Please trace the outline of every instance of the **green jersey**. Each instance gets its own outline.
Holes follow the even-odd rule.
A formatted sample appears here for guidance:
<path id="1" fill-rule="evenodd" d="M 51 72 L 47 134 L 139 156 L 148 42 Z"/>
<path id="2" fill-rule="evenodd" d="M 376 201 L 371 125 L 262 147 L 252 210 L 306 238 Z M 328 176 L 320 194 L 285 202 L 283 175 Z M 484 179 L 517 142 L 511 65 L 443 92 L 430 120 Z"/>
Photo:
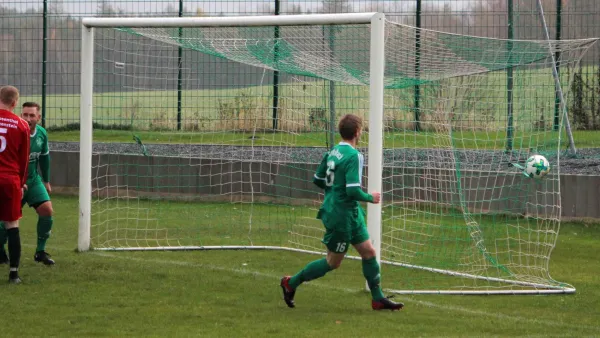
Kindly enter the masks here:
<path id="1" fill-rule="evenodd" d="M 347 223 L 346 220 L 358 217 L 359 201 L 363 201 L 372 202 L 372 196 L 364 193 L 361 188 L 364 159 L 363 155 L 351 145 L 345 142 L 341 142 L 328 152 L 324 156 L 315 174 L 314 180 L 324 182 L 325 196 L 323 203 L 319 211 L 318 218 L 337 223 Z"/>
<path id="2" fill-rule="evenodd" d="M 49 181 L 49 152 L 47 132 L 43 127 L 36 125 L 35 131 L 30 136 L 30 151 L 28 173 L 27 183 L 29 186 L 31 182 L 35 182 L 40 180 L 40 176 L 38 173 L 38 165 L 41 170 L 41 177 L 44 183 Z"/>

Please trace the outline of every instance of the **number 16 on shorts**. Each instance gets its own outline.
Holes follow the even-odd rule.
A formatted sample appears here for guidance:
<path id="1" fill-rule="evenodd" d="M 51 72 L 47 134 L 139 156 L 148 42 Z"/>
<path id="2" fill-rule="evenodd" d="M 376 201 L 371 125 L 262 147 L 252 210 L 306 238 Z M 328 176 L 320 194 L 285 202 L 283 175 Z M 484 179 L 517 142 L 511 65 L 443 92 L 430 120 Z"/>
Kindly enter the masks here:
<path id="1" fill-rule="evenodd" d="M 347 243 L 345 242 L 338 242 L 336 245 L 336 253 L 344 253 L 346 251 L 346 247 Z"/>

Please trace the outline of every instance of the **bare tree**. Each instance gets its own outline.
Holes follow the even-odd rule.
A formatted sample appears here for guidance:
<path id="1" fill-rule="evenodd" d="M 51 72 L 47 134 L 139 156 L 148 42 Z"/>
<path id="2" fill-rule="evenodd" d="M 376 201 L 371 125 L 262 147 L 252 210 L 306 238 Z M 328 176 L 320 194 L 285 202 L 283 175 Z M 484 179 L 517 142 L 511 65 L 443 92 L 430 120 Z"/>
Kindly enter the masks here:
<path id="1" fill-rule="evenodd" d="M 318 8 L 320 13 L 353 13 L 353 8 L 349 1 L 350 0 L 322 0 L 322 7 Z"/>
<path id="2" fill-rule="evenodd" d="M 460 13 L 453 10 L 449 3 L 444 3 L 442 8 L 434 4 L 427 3 L 423 6 L 422 17 L 422 27 L 425 28 L 457 33 L 463 33 L 463 20 L 459 17 Z"/>
<path id="3" fill-rule="evenodd" d="M 179 14 L 179 6 L 176 6 L 172 4 L 168 4 L 164 9 L 162 12 L 157 12 L 156 11 L 155 16 L 178 16 Z M 198 11 L 203 12 L 201 8 L 198 8 L 197 11 L 192 12 L 188 8 L 184 7 L 183 6 L 182 12 L 182 16 L 200 16 L 196 14 L 198 13 Z"/>
<path id="4" fill-rule="evenodd" d="M 301 14 L 303 13 L 302 8 L 299 4 L 295 4 L 288 1 L 283 1 L 281 4 L 282 9 L 281 12 L 283 14 L 293 15 L 296 14 Z"/>
<path id="5" fill-rule="evenodd" d="M 502 0 L 492 0 L 486 3 L 479 3 L 472 9 L 471 16 L 471 21 L 469 27 L 469 34 L 474 35 L 495 38 L 507 38 L 508 26 L 508 21 L 506 1 Z"/>
<path id="6" fill-rule="evenodd" d="M 63 15 L 65 12 L 64 5 L 64 1 L 62 0 L 54 0 L 49 3 L 48 9 L 48 13 L 50 14 Z"/>
<path id="7" fill-rule="evenodd" d="M 124 14 L 122 10 L 115 8 L 111 5 L 109 0 L 99 0 L 97 8 L 97 12 L 98 16 L 105 17 L 110 17 L 119 16 L 123 14 Z"/>
<path id="8" fill-rule="evenodd" d="M 175 6 L 172 4 L 168 4 L 163 11 L 163 13 L 158 13 L 155 15 L 160 16 L 165 16 L 163 15 L 170 16 L 178 16 L 179 12 L 179 8 Z"/>
<path id="9" fill-rule="evenodd" d="M 271 3 L 261 3 L 261 4 L 257 6 L 257 13 L 261 15 L 269 15 L 274 14 L 274 7 L 271 6 Z"/>

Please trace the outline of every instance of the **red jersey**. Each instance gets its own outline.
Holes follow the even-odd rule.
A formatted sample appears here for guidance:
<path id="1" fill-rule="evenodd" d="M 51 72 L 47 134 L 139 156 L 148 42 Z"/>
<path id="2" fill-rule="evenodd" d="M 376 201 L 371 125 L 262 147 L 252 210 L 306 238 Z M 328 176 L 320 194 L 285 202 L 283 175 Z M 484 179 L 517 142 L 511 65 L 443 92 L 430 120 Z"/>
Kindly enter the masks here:
<path id="1" fill-rule="evenodd" d="M 9 111 L 0 109 L 0 177 L 13 177 L 18 179 L 24 185 L 26 181 L 28 173 L 29 154 L 30 148 L 30 128 L 26 121 Z"/>

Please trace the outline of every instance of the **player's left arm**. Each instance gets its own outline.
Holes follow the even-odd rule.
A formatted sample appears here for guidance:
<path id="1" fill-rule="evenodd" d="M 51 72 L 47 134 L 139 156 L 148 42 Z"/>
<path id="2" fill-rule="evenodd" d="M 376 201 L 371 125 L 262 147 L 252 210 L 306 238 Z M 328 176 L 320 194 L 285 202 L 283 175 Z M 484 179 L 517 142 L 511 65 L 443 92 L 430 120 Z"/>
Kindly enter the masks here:
<path id="1" fill-rule="evenodd" d="M 361 179 L 363 164 L 364 160 L 361 154 L 357 153 L 356 155 L 351 157 L 346 163 L 345 173 L 346 179 L 346 194 L 355 200 L 363 202 L 368 202 L 373 203 L 374 199 L 373 195 L 364 192 L 361 187 L 362 179 Z"/>
<path id="2" fill-rule="evenodd" d="M 49 194 L 51 192 L 50 177 L 50 155 L 49 150 L 48 139 L 47 134 L 44 134 L 44 141 L 39 159 L 39 163 L 42 180 Z"/>
<path id="3" fill-rule="evenodd" d="M 318 167 L 316 172 L 314 175 L 313 179 L 313 183 L 322 189 L 326 189 L 327 185 L 326 186 L 327 178 L 327 161 L 329 153 L 328 152 L 324 154 L 324 155 L 321 162 Z"/>

